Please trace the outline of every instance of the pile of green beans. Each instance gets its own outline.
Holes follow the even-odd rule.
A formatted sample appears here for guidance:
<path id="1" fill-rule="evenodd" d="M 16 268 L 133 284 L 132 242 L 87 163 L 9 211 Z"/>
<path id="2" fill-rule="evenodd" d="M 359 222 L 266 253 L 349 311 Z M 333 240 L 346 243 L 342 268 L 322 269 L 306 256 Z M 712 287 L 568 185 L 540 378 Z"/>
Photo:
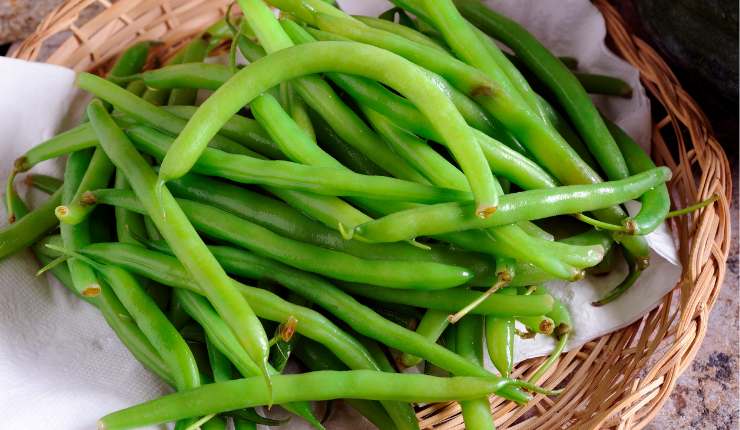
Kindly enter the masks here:
<path id="1" fill-rule="evenodd" d="M 489 394 L 524 404 L 532 393 L 557 394 L 534 385 L 563 351 L 574 328 L 568 308 L 542 285 L 549 281 L 576 281 L 591 272 L 605 273 L 623 255 L 631 271 L 597 306 L 607 305 L 631 287 L 650 262 L 645 236 L 673 214 L 667 186 L 671 171 L 658 166 L 623 130 L 599 114 L 588 93 L 630 98 L 633 89 L 617 78 L 573 70 L 578 64 L 555 57 L 523 27 L 474 0 L 394 0 L 398 7 L 376 18 L 349 15 L 325 0 L 270 0 L 284 13 L 279 20 L 262 0 L 237 0 L 244 17 L 223 19 L 195 37 L 162 66 L 146 70 L 152 42 L 140 42 L 125 50 L 106 77 L 80 72 L 77 85 L 93 96 L 83 123 L 34 146 L 14 162 L 4 198 L 9 224 L 0 228 L 0 260 L 29 247 L 50 274 L 77 296 L 95 306 L 137 360 L 178 392 L 102 417 L 98 428 L 127 429 L 176 421 L 176 428 L 241 429 L 279 422 L 261 416 L 252 408 L 277 404 L 323 430 L 309 402 L 342 398 L 381 429 L 418 429 L 413 403 L 459 400 L 467 429 L 494 429 Z M 513 379 L 516 337 L 555 336 L 557 348 L 527 382 Z M 67 156 L 63 179 L 29 174 L 27 184 L 50 195 L 31 211 L 16 190 L 15 178 L 45 160 Z M 415 366 L 447 371 L 450 377 L 404 374 L 400 369 Z M 226 43 L 231 45 L 229 66 L 205 60 Z M 287 362 L 295 359 L 309 370 L 297 375 L 280 375 Z M 629 200 L 641 200 L 641 211 L 629 218 L 621 207 Z M 232 62 L 238 49 L 250 63 L 242 66 Z M 490 38 L 512 48 L 506 55 Z M 484 369 L 484 353 L 496 369 Z M 202 102 L 198 89 L 212 91 Z"/>

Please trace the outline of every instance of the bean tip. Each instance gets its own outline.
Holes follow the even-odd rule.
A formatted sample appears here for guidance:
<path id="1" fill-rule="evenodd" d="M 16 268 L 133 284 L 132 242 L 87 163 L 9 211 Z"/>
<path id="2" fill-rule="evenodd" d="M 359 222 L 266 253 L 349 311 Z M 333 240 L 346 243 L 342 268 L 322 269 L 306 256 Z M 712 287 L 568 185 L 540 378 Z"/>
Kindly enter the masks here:
<path id="1" fill-rule="evenodd" d="M 625 232 L 626 234 L 631 235 L 635 235 L 637 232 L 637 224 L 634 219 L 630 218 L 627 218 L 624 222 Z"/>
<path id="2" fill-rule="evenodd" d="M 60 220 L 62 220 L 69 214 L 69 210 L 67 206 L 62 205 L 56 207 L 54 212 L 56 217 Z"/>
<path id="3" fill-rule="evenodd" d="M 84 289 L 80 294 L 84 297 L 94 297 L 98 296 L 101 292 L 101 288 L 99 284 L 93 284 Z"/>
<path id="4" fill-rule="evenodd" d="M 349 229 L 342 223 L 340 221 L 338 224 L 338 229 L 341 235 L 344 240 L 351 240 L 353 237 L 355 228 Z"/>
<path id="5" fill-rule="evenodd" d="M 492 215 L 496 212 L 497 208 L 496 206 L 488 205 L 481 205 L 483 206 L 479 206 L 476 210 L 476 216 L 482 219 L 486 219 Z"/>
<path id="6" fill-rule="evenodd" d="M 85 191 L 87 192 L 84 192 L 80 199 L 80 204 L 84 206 L 91 206 L 96 204 L 97 203 L 97 199 L 93 192 L 89 191 Z"/>

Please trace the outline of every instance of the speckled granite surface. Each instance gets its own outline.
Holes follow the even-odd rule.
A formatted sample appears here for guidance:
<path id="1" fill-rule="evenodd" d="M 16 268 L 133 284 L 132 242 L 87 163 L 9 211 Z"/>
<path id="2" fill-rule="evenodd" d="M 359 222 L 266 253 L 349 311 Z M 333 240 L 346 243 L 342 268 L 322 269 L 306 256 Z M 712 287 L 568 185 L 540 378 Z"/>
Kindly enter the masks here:
<path id="1" fill-rule="evenodd" d="M 700 350 L 689 368 L 679 378 L 673 393 L 658 415 L 646 429 L 653 430 L 673 429 L 732 430 L 740 428 L 740 404 L 738 378 L 740 359 L 740 324 L 739 319 L 740 299 L 738 269 L 738 199 L 735 198 L 731 209 L 735 216 L 732 224 L 733 244 L 727 266 L 726 278 L 718 299 L 710 315 L 709 328 Z M 734 188 L 736 197 L 738 188 L 738 164 L 736 155 L 730 160 L 733 164 Z"/>

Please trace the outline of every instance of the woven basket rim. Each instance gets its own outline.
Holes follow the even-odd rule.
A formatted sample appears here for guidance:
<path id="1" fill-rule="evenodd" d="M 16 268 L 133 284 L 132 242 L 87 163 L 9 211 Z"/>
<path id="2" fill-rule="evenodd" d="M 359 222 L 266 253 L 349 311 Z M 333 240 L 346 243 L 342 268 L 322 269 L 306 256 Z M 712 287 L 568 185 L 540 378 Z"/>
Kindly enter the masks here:
<path id="1" fill-rule="evenodd" d="M 525 407 L 491 397 L 491 405 L 497 427 L 513 429 L 561 428 L 644 428 L 668 398 L 678 378 L 696 355 L 707 328 L 708 316 L 717 297 L 724 278 L 731 239 L 729 205 L 732 198 L 732 178 L 726 155 L 714 136 L 708 119 L 659 55 L 644 41 L 631 33 L 616 9 L 606 0 L 592 0 L 604 17 L 614 52 L 639 70 L 643 86 L 665 110 L 665 117 L 653 124 L 653 157 L 657 163 L 670 167 L 675 174 L 670 186 L 674 201 L 682 207 L 715 194 L 720 195 L 717 203 L 691 216 L 672 220 L 671 225 L 678 238 L 680 258 L 684 269 L 680 281 L 658 306 L 635 323 L 594 340 L 563 355 L 543 379 L 545 387 L 552 388 L 567 380 L 566 392 L 561 396 L 552 399 L 539 395 Z M 112 4 L 107 0 L 67 0 L 49 14 L 29 37 L 11 49 L 8 56 L 34 61 L 43 57 L 46 62 L 63 65 L 78 71 L 102 70 L 126 46 L 141 40 L 162 40 L 167 48 L 176 46 L 224 15 L 230 0 L 120 0 Z M 454 402 L 427 406 L 417 410 L 421 428 L 464 429 L 458 404 Z M 516 365 L 513 376 L 530 376 L 543 360 L 535 358 Z M 62 34 L 69 35 L 59 47 L 46 55 L 43 43 Z M 101 9 L 92 19 L 78 24 L 80 13 L 94 7 Z M 669 148 L 666 142 L 668 133 L 677 141 L 677 148 Z M 172 50 L 162 49 L 159 55 L 166 56 Z"/>

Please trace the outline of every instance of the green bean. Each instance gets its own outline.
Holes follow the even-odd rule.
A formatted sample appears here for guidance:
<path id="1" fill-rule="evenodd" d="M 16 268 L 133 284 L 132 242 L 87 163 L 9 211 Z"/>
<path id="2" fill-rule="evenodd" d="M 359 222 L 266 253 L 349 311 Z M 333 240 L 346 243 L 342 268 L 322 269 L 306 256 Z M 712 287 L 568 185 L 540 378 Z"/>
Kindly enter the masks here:
<path id="1" fill-rule="evenodd" d="M 317 141 L 314 127 L 309 112 L 308 107 L 301 97 L 297 93 L 292 84 L 281 84 L 281 89 L 283 89 L 286 106 L 287 110 L 291 117 L 300 127 L 314 142 Z"/>
<path id="2" fill-rule="evenodd" d="M 280 149 L 270 140 L 269 136 L 255 120 L 238 115 L 233 115 L 218 133 L 243 145 L 258 153 L 273 159 L 280 159 L 284 157 Z M 182 119 L 187 120 L 197 111 L 197 106 L 166 106 L 161 108 L 175 115 Z"/>
<path id="3" fill-rule="evenodd" d="M 67 160 L 64 176 L 64 183 L 62 187 L 62 203 L 66 204 L 72 202 L 84 177 L 95 151 L 87 149 L 70 154 Z M 75 258 L 67 260 L 75 288 L 82 296 L 94 297 L 100 293 L 100 287 L 96 274 L 88 264 Z M 60 224 L 61 235 L 65 248 L 74 251 L 90 243 L 90 224 L 88 220 L 76 225 Z M 58 218 L 59 206 L 54 210 Z"/>
<path id="4" fill-rule="evenodd" d="M 378 18 L 363 16 L 355 16 L 353 17 L 366 25 L 374 28 L 396 34 L 405 38 L 438 50 L 445 54 L 449 55 L 446 49 L 434 40 L 420 32 L 406 26 L 387 20 Z"/>
<path id="5" fill-rule="evenodd" d="M 205 37 L 202 35 L 191 40 L 184 49 L 183 53 L 182 64 L 189 63 L 198 63 L 203 61 L 207 55 L 208 49 L 208 43 L 207 39 L 211 36 Z M 170 92 L 167 105 L 190 105 L 195 104 L 197 94 L 197 90 L 186 88 L 176 88 Z"/>
<path id="6" fill-rule="evenodd" d="M 325 348 L 317 343 L 306 339 L 302 339 L 297 342 L 294 353 L 303 364 L 313 371 L 324 370 L 345 370 L 347 367 Z M 361 414 L 378 428 L 392 430 L 396 428 L 395 425 L 388 415 L 377 402 L 365 400 L 351 399 L 344 399 L 344 401 Z"/>
<path id="7" fill-rule="evenodd" d="M 509 145 L 518 145 L 496 120 L 489 117 L 484 110 L 466 95 L 452 86 L 439 76 L 435 76 L 441 88 L 447 95 L 470 126 L 484 133 L 494 136 Z M 397 97 L 402 103 L 392 106 L 405 124 L 410 124 L 425 136 L 433 136 L 438 140 L 442 140 L 423 115 L 412 104 L 402 97 Z M 328 76 L 342 88 L 354 97 L 367 96 L 366 93 L 369 89 L 371 94 L 378 84 L 372 81 L 356 76 L 333 73 Z M 340 41 L 348 39 L 318 30 L 306 31 L 292 21 L 283 20 L 283 27 L 289 32 L 296 42 L 305 43 L 315 41 L 314 37 L 309 39 L 311 34 L 317 39 L 327 41 Z"/>
<path id="8" fill-rule="evenodd" d="M 129 273 L 119 267 L 104 265 L 97 265 L 96 270 L 100 273 L 128 311 L 137 325 L 152 344 L 168 367 L 174 380 L 174 385 L 177 390 L 183 390 L 199 386 L 200 382 L 197 365 L 189 347 L 152 299 Z"/>
<path id="9" fill-rule="evenodd" d="M 423 177 L 388 149 L 385 145 L 349 107 L 344 104 L 332 88 L 318 76 L 305 76 L 292 81 L 292 84 L 303 100 L 327 122 L 344 141 L 370 160 L 376 166 L 381 166 L 386 171 L 399 178 L 423 182 Z M 260 57 L 249 60 L 257 61 Z M 282 33 L 279 37 L 283 39 Z"/>
<path id="10" fill-rule="evenodd" d="M 189 219 L 198 230 L 207 235 L 236 244 L 264 256 L 272 258 L 294 267 L 351 282 L 361 282 L 395 288 L 441 289 L 460 285 L 472 278 L 472 274 L 465 268 L 432 262 L 422 261 L 372 260 L 362 259 L 343 253 L 282 237 L 263 227 L 219 209 L 193 201 L 178 199 L 177 202 Z M 143 211 L 143 207 L 129 194 L 116 190 L 95 193 L 96 199 L 101 203 L 121 205 L 131 210 Z"/>
<path id="11" fill-rule="evenodd" d="M 544 124 L 538 118 L 524 110 L 504 92 L 496 91 L 499 87 L 480 71 L 462 62 L 444 57 L 426 47 L 388 33 L 380 33 L 364 28 L 358 30 L 356 26 L 350 25 L 344 20 L 317 14 L 316 20 L 321 28 L 347 36 L 354 40 L 378 46 L 396 53 L 442 76 L 464 93 L 474 95 L 474 99 L 508 128 L 533 155 L 540 164 L 563 183 L 576 183 L 593 182 L 601 179 L 563 140 L 555 129 Z M 404 0 L 404 8 L 409 3 Z"/>
<path id="12" fill-rule="evenodd" d="M 294 160 L 301 158 L 298 154 L 308 153 L 314 154 L 316 158 L 300 161 L 310 165 L 337 167 L 337 162 L 329 155 L 321 151 L 311 151 L 310 148 L 316 146 L 315 140 L 300 127 L 283 109 L 274 97 L 267 94 L 256 99 L 251 105 L 252 111 L 260 125 L 265 128 L 283 152 L 289 159 Z M 295 148 L 301 146 L 308 149 Z M 284 145 L 289 141 L 291 145 Z"/>
<path id="13" fill-rule="evenodd" d="M 485 323 L 485 330 L 486 340 L 489 356 L 492 362 L 501 375 L 505 377 L 511 373 L 513 362 L 515 330 L 514 318 L 498 318 L 491 316 L 486 316 Z"/>
<path id="14" fill-rule="evenodd" d="M 355 227 L 354 231 L 366 240 L 373 242 L 391 242 L 412 239 L 418 236 L 440 234 L 448 232 L 491 227 L 526 220 L 534 220 L 559 215 L 602 209 L 639 197 L 647 191 L 669 180 L 672 172 L 666 168 L 657 168 L 633 176 L 624 180 L 585 185 L 572 185 L 549 189 L 530 190 L 503 196 L 496 214 L 486 219 L 469 216 L 470 205 L 451 203 L 424 206 L 393 214 L 360 226 Z M 416 221 L 424 219 L 423 225 Z"/>
<path id="15" fill-rule="evenodd" d="M 670 209 L 670 197 L 666 184 L 662 184 L 647 192 L 641 198 L 642 205 L 639 214 L 624 221 L 624 224 L 630 234 L 645 235 L 655 230 L 664 220 Z M 648 155 L 644 152 L 628 134 L 614 123 L 607 121 L 607 125 L 624 157 L 631 174 L 636 174 L 654 168 L 655 165 Z"/>
<path id="16" fill-rule="evenodd" d="M 379 199 L 431 203 L 445 201 L 463 201 L 472 199 L 472 195 L 467 192 L 424 185 L 389 177 L 362 175 L 339 168 L 309 166 L 287 161 L 275 160 L 263 160 L 236 154 L 232 154 L 206 147 L 194 166 L 193 171 L 201 174 L 220 177 L 247 184 L 260 184 L 332 196 L 353 196 Z M 153 129 L 138 126 L 127 129 L 127 135 L 134 140 L 138 148 L 155 157 L 161 159 L 173 145 L 172 138 Z"/>
<path id="17" fill-rule="evenodd" d="M 314 112 L 310 112 L 312 123 L 314 124 L 319 146 L 323 150 L 329 154 L 338 161 L 342 165 L 355 172 L 372 175 L 384 175 L 384 171 L 363 154 L 352 146 L 345 143 L 324 119 Z"/>
<path id="18" fill-rule="evenodd" d="M 434 140 L 440 140 L 438 136 L 416 108 L 404 99 L 392 93 L 376 83 L 371 83 L 356 77 L 343 75 L 333 80 L 359 101 L 396 122 L 399 126 Z M 478 130 L 473 131 L 490 167 L 494 172 L 507 178 L 527 189 L 533 188 L 552 187 L 555 183 L 551 176 L 536 164 L 497 140 Z"/>
<path id="19" fill-rule="evenodd" d="M 481 340 L 483 335 L 483 320 L 480 316 L 470 315 L 462 319 L 456 326 L 456 340 L 455 351 L 465 358 L 479 365 L 483 365 Z M 494 422 L 489 401 L 487 395 L 480 398 L 460 402 L 462 413 L 466 428 L 471 430 L 482 429 L 495 429 Z"/>
<path id="20" fill-rule="evenodd" d="M 123 171 L 132 188 L 161 233 L 172 246 L 176 254 L 206 293 L 210 301 L 223 317 L 252 359 L 261 367 L 263 375 L 269 385 L 269 377 L 266 371 L 266 365 L 268 352 L 266 336 L 259 321 L 244 298 L 240 296 L 221 267 L 205 246 L 167 189 L 157 189 L 155 174 L 98 102 L 92 102 L 88 108 L 91 122 L 100 141 L 101 146 L 116 166 Z"/>
<path id="21" fill-rule="evenodd" d="M 308 400 L 327 400 L 347 397 L 370 400 L 390 400 L 420 402 L 436 402 L 472 399 L 487 395 L 518 384 L 494 376 L 441 378 L 424 375 L 399 374 L 362 370 L 348 371 L 318 371 L 295 375 L 274 375 L 274 396 L 279 401 Z M 99 421 L 99 427 L 108 430 L 121 430 L 157 424 L 193 416 L 199 416 L 269 403 L 270 394 L 268 388 L 259 378 L 247 378 L 227 382 L 211 384 L 189 391 L 169 395 L 107 415 Z"/>
<path id="22" fill-rule="evenodd" d="M 243 350 L 235 336 L 231 333 L 226 324 L 207 301 L 202 297 L 192 292 L 182 289 L 175 289 L 174 295 L 186 311 L 190 315 L 202 326 L 206 333 L 206 338 L 219 353 L 224 354 L 244 377 L 260 375 L 260 369 Z M 317 429 L 323 428 L 313 415 L 310 404 L 302 402 L 281 405 L 287 410 L 306 419 Z M 279 374 L 276 370 L 268 366 L 268 370 L 272 374 Z M 220 382 L 215 376 L 214 372 L 214 382 Z M 227 379 L 232 379 L 229 374 Z"/>
<path id="23" fill-rule="evenodd" d="M 123 208 L 114 208 L 116 227 L 117 238 L 120 242 L 136 244 L 141 238 L 146 237 L 146 229 L 142 215 L 127 210 Z M 117 170 L 115 177 L 115 188 L 125 190 L 130 189 L 122 171 Z"/>
<path id="24" fill-rule="evenodd" d="M 602 298 L 592 303 L 593 306 L 602 306 L 611 302 L 618 298 L 631 288 L 640 276 L 644 269 L 639 263 L 631 254 L 627 253 L 625 256 L 628 267 L 628 273 L 624 279 L 615 287 L 611 290 Z"/>
<path id="25" fill-rule="evenodd" d="M 31 175 L 28 175 L 26 179 L 27 184 L 32 187 L 40 190 L 48 194 L 52 194 L 58 190 L 62 186 L 63 182 L 62 180 L 54 177 L 40 174 L 35 174 Z"/>
<path id="26" fill-rule="evenodd" d="M 384 288 L 375 288 L 371 289 L 364 286 L 346 283 L 340 283 L 341 289 L 358 296 L 365 297 L 384 302 L 406 304 L 444 311 L 448 313 L 455 312 L 479 297 L 482 293 L 466 289 L 454 289 L 430 292 L 422 291 L 395 290 Z M 473 314 L 503 316 L 528 315 L 536 315 L 547 313 L 552 305 L 552 301 L 548 299 L 526 297 L 508 297 L 494 294 L 470 312 Z M 545 312 L 536 312 L 543 308 Z"/>
<path id="27" fill-rule="evenodd" d="M 192 167 L 208 141 L 228 118 L 221 118 L 226 113 L 233 114 L 245 103 L 250 101 L 260 92 L 284 80 L 312 73 L 332 71 L 359 74 L 378 79 L 401 92 L 416 104 L 427 115 L 431 122 L 441 128 L 438 132 L 443 136 L 465 171 L 477 201 L 476 214 L 487 214 L 495 206 L 497 193 L 492 188 L 493 179 L 479 148 L 459 113 L 428 76 L 412 65 L 399 57 L 373 47 L 346 42 L 318 42 L 311 44 L 298 46 L 279 51 L 252 64 L 240 71 L 218 90 L 202 105 L 176 140 L 168 153 L 177 158 L 164 158 L 160 172 L 160 180 L 170 180 L 181 176 Z M 345 61 L 339 64 L 333 60 L 338 57 L 346 59 L 374 57 L 371 68 L 366 62 Z M 210 118 L 207 127 L 203 127 L 202 118 Z M 240 88 L 238 97 L 233 96 L 235 87 Z M 386 73 L 388 69 L 395 71 L 391 74 Z M 264 84 L 255 78 L 265 79 Z"/>
<path id="28" fill-rule="evenodd" d="M 551 89 L 584 139 L 586 144 L 610 180 L 623 179 L 629 175 L 628 168 L 615 142 L 583 87 L 563 63 L 550 53 L 538 40 L 519 24 L 493 11 L 478 1 L 464 0 L 455 0 L 461 13 L 471 20 L 475 25 L 506 44 L 529 68 L 537 76 Z"/>
<path id="29" fill-rule="evenodd" d="M 461 182 L 464 178 L 461 173 L 454 168 L 450 163 L 438 156 L 434 158 L 434 150 L 428 149 L 427 156 L 423 159 L 414 160 L 412 164 L 426 174 L 429 179 L 439 181 L 434 184 L 463 189 L 466 187 L 465 181 Z M 512 227 L 501 227 L 498 232 L 491 232 L 500 243 L 506 242 L 506 235 Z M 553 271 L 560 277 L 571 278 L 576 269 L 570 270 L 567 269 L 563 272 Z M 293 22 L 293 25 L 286 25 L 286 28 L 290 28 L 294 29 L 293 33 L 300 37 L 299 29 Z M 396 142 L 396 149 L 403 149 L 405 142 Z M 495 246 L 497 252 L 502 250 L 500 246 Z M 392 140 L 395 136 L 390 135 L 385 135 Z M 440 172 L 439 176 L 429 172 Z M 422 143 L 416 147 L 425 147 Z M 309 36 L 303 36 L 303 41 Z M 552 265 L 545 265 L 545 267 L 552 267 Z M 540 263 L 545 261 L 541 258 Z M 449 176 L 449 180 L 444 178 Z M 284 24 L 290 24 L 289 21 Z"/>
<path id="30" fill-rule="evenodd" d="M 611 76 L 579 72 L 573 72 L 573 73 L 587 93 L 620 97 L 627 98 L 632 98 L 633 90 L 630 84 L 619 78 Z"/>
<path id="31" fill-rule="evenodd" d="M 423 336 L 431 341 L 436 341 L 442 334 L 449 324 L 448 318 L 449 312 L 430 309 L 425 312 L 424 316 L 421 320 L 419 325 L 416 330 L 419 335 Z M 401 354 L 400 363 L 406 367 L 412 367 L 417 365 L 422 362 L 422 358 L 408 353 Z"/>
<path id="32" fill-rule="evenodd" d="M 598 171 L 598 164 L 578 134 L 571 128 L 566 119 L 562 117 L 552 105 L 542 98 L 539 99 L 540 104 L 548 119 L 565 140 L 576 152 L 594 171 Z"/>

